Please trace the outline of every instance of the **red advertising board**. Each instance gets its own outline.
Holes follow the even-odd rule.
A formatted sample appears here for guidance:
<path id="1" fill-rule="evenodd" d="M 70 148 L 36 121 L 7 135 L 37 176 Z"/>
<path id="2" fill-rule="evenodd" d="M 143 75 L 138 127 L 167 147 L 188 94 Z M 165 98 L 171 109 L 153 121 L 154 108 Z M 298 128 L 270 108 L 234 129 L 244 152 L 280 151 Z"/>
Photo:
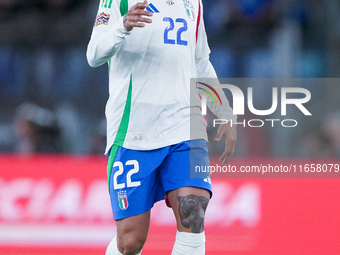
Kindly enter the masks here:
<path id="1" fill-rule="evenodd" d="M 205 224 L 207 242 L 206 246 L 207 254 L 340 254 L 340 203 L 339 180 L 335 167 L 333 178 L 322 176 L 310 176 L 314 163 L 316 168 L 320 165 L 329 171 L 330 165 L 336 166 L 337 161 L 327 160 L 312 162 L 305 159 L 236 159 L 232 160 L 231 164 L 239 169 L 243 166 L 257 166 L 278 167 L 283 164 L 297 169 L 301 166 L 305 175 L 301 174 L 295 178 L 291 174 L 285 178 L 280 174 L 266 176 L 264 172 L 255 176 L 245 174 L 236 178 L 227 173 L 213 174 L 213 189 L 214 194 L 208 206 Z M 115 234 L 116 230 L 112 216 L 106 178 L 106 157 L 58 156 L 51 155 L 26 157 L 9 155 L 1 155 L 0 160 L 0 254 L 104 254 L 107 245 Z M 164 202 L 157 202 L 152 211 L 149 236 L 142 254 L 170 254 L 175 238 L 176 226 L 172 210 L 166 207 Z M 213 158 L 211 165 L 217 162 Z"/>

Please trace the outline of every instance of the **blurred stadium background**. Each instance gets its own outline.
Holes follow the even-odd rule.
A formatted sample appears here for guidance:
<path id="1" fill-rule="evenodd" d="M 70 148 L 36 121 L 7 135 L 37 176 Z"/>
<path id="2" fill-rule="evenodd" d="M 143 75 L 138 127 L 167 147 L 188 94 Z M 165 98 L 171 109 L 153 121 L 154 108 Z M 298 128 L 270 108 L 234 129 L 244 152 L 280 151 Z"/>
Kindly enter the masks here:
<path id="1" fill-rule="evenodd" d="M 104 254 L 105 248 L 115 232 L 106 185 L 104 148 L 105 144 L 105 128 L 104 109 L 108 94 L 107 65 L 94 69 L 87 65 L 85 54 L 99 2 L 94 0 L 0 0 L 0 255 L 9 254 Z M 340 2 L 336 0 L 203 0 L 205 24 L 211 49 L 211 61 L 220 77 L 265 78 L 340 78 Z M 215 194 L 207 213 L 207 254 L 340 254 L 340 196 L 338 179 L 222 179 L 215 179 L 214 190 Z M 282 134 L 282 129 L 258 129 L 240 128 L 234 162 L 241 165 L 246 159 L 249 164 L 259 158 L 266 162 L 309 162 L 316 159 L 325 164 L 340 162 L 340 86 L 321 86 L 309 84 L 313 100 L 310 106 L 314 118 L 300 123 L 296 129 Z M 175 234 L 171 211 L 158 202 L 153 213 L 150 234 L 143 254 L 170 254 Z M 261 105 L 266 88 L 259 85 L 253 99 Z M 211 150 L 212 162 L 219 152 Z M 214 135 L 209 127 L 209 136 Z"/>

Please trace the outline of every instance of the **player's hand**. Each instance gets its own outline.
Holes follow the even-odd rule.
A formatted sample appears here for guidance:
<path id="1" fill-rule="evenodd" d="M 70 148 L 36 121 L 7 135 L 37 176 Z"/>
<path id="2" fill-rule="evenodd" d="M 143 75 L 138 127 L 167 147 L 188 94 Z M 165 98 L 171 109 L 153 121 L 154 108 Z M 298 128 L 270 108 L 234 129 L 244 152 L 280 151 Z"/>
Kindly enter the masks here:
<path id="1" fill-rule="evenodd" d="M 225 165 L 233 155 L 237 138 L 237 126 L 235 125 L 231 126 L 230 124 L 221 124 L 218 129 L 216 137 L 215 136 L 214 141 L 219 142 L 223 136 L 225 139 L 225 150 L 219 159 L 222 164 Z"/>
<path id="2" fill-rule="evenodd" d="M 145 23 L 150 23 L 153 21 L 150 19 L 142 16 L 146 16 L 150 17 L 154 14 L 144 9 L 148 7 L 148 4 L 146 0 L 143 1 L 145 2 L 140 2 L 132 6 L 129 10 L 124 16 L 123 21 L 124 26 L 126 30 L 130 31 L 135 27 L 139 27 L 141 28 L 145 26 Z"/>

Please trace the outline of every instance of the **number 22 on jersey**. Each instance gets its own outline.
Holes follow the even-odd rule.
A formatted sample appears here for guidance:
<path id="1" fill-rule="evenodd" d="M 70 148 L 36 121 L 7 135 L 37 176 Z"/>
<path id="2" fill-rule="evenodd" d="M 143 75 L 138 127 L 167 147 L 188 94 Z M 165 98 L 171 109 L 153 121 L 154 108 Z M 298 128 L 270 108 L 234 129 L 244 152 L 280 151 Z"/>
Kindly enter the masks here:
<path id="1" fill-rule="evenodd" d="M 188 29 L 187 23 L 185 19 L 181 18 L 177 18 L 174 23 L 174 21 L 172 18 L 168 17 L 164 17 L 163 20 L 164 22 L 168 22 L 169 24 L 169 26 L 165 28 L 164 33 L 164 44 L 174 44 L 187 46 L 188 41 L 182 40 L 182 33 L 187 31 Z M 181 23 L 182 25 L 177 31 L 176 35 L 177 35 L 176 39 L 170 39 L 171 36 L 173 36 L 173 32 L 170 31 L 173 31 L 175 28 L 175 22 L 177 23 Z"/>

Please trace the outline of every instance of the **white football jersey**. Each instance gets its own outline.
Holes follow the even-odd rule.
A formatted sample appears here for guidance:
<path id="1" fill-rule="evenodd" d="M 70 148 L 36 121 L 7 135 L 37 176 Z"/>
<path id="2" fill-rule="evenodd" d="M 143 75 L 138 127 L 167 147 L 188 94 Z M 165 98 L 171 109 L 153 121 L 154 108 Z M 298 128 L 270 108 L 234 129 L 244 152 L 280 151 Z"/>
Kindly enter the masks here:
<path id="1" fill-rule="evenodd" d="M 109 98 L 106 106 L 107 128 L 107 153 L 113 144 L 130 149 L 141 150 L 150 150 L 174 144 L 191 139 L 207 139 L 206 128 L 206 122 L 200 111 L 200 103 L 197 94 L 197 105 L 190 104 L 190 78 L 205 77 L 216 77 L 216 73 L 209 61 L 209 49 L 203 21 L 203 15 L 202 4 L 200 0 L 150 0 L 147 10 L 153 12 L 152 24 L 145 24 L 145 28 L 135 28 L 129 33 L 123 26 L 123 16 L 129 8 L 142 0 L 101 0 L 92 35 L 88 46 L 87 55 L 89 64 L 93 67 L 108 63 L 109 67 Z M 190 111 L 194 112 L 193 106 L 200 118 L 193 136 L 193 126 L 190 130 Z M 223 94 L 225 114 L 232 116 L 231 109 Z"/>

